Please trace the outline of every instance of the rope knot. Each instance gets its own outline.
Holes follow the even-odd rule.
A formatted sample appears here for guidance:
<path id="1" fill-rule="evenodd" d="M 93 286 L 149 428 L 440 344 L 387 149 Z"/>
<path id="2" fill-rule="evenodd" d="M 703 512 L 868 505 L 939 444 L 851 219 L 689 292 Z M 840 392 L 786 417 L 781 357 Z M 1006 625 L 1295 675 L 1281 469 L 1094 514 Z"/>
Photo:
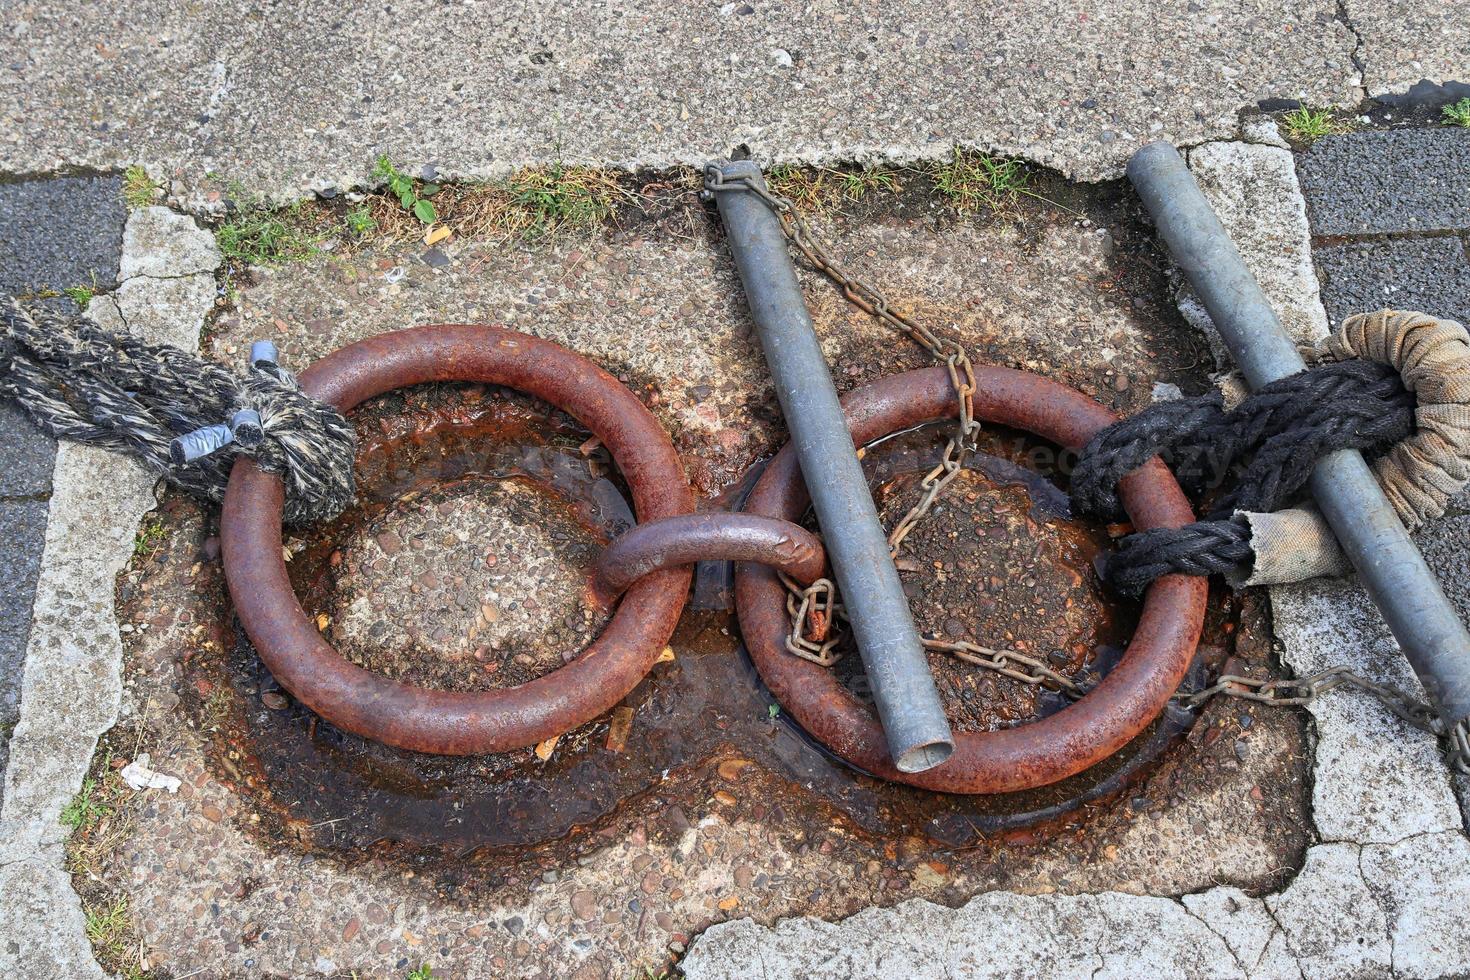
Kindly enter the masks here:
<path id="1" fill-rule="evenodd" d="M 222 501 L 232 464 L 239 455 L 250 456 L 262 469 L 282 478 L 285 491 L 284 521 L 297 526 L 332 519 L 355 499 L 355 431 L 339 411 L 303 392 L 295 377 L 279 365 L 275 346 L 266 340 L 251 345 L 250 367 L 243 378 L 169 344 L 151 344 L 129 334 L 114 335 L 81 316 L 66 316 L 44 309 L 31 309 L 12 299 L 0 304 L 0 326 L 10 349 L 0 393 L 15 397 L 36 421 L 55 437 L 84 441 L 133 454 L 174 485 L 211 501 Z"/>

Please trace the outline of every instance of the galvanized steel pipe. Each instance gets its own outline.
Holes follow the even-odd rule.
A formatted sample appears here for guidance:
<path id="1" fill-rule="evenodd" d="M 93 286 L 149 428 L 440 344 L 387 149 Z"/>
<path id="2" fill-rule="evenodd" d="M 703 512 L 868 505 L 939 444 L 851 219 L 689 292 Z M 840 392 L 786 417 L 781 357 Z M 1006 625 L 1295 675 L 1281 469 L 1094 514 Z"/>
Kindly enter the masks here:
<path id="1" fill-rule="evenodd" d="M 1470 636 L 1357 450 L 1343 450 L 1325 457 L 1315 468 L 1310 483 L 1314 498 L 1419 678 L 1449 725 L 1470 717 Z M 1306 368 L 1303 359 L 1178 153 L 1167 143 L 1155 142 L 1139 150 L 1130 161 L 1127 172 L 1173 256 L 1191 282 L 1249 384 L 1254 389 Z"/>
<path id="2" fill-rule="evenodd" d="M 796 454 L 821 527 L 825 530 L 829 557 L 873 694 L 892 759 L 902 772 L 921 772 L 943 763 L 953 753 L 954 741 L 875 508 L 824 357 L 798 283 L 778 217 L 754 194 L 731 190 L 717 194 L 718 204 Z M 759 168 L 748 160 L 719 165 L 725 179 L 763 181 Z"/>

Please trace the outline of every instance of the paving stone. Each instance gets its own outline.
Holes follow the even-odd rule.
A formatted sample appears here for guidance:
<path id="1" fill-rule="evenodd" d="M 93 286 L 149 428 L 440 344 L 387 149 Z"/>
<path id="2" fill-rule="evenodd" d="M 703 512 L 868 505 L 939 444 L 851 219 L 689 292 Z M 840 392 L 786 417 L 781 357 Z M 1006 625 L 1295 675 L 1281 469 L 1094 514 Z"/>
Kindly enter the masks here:
<path id="1" fill-rule="evenodd" d="M 0 501 L 0 564 L 6 571 L 0 578 L 0 631 L 15 623 L 23 623 L 28 616 L 43 547 L 48 505 L 45 501 Z M 0 705 L 7 705 L 5 684 L 8 666 L 0 661 Z"/>
<path id="2" fill-rule="evenodd" d="M 47 289 L 57 291 L 74 286 L 93 286 L 105 291 L 117 283 L 121 236 L 127 215 L 121 197 L 121 178 L 116 175 L 103 176 L 51 177 L 0 184 L 0 291 L 21 294 Z"/>
<path id="3" fill-rule="evenodd" d="M 4 567 L 5 573 L 0 579 L 0 772 L 4 771 L 8 758 L 10 732 L 16 721 L 26 643 L 29 632 L 31 609 L 43 547 L 48 505 L 45 501 L 0 501 L 0 567 Z M 0 787 L 0 802 L 3 802 L 3 787 Z"/>
<path id="4" fill-rule="evenodd" d="M 1231 142 L 1206 144 L 1188 151 L 1188 163 L 1191 171 L 1274 308 L 1288 333 L 1302 343 L 1326 337 L 1328 330 L 1310 258 L 1310 236 L 1291 152 L 1271 145 Z M 1184 316 L 1208 337 L 1219 366 L 1232 366 L 1228 350 L 1191 286 L 1182 283 L 1177 301 Z"/>
<path id="5" fill-rule="evenodd" d="M 1329 237 L 1456 230 L 1470 228 L 1470 130 L 1453 127 L 1367 131 L 1324 137 L 1303 154 L 1300 163 L 1301 181 L 1316 235 Z"/>
<path id="6" fill-rule="evenodd" d="M 1387 307 L 1422 312 L 1470 324 L 1470 263 L 1466 257 L 1466 245 L 1456 237 L 1380 240 L 1319 246 L 1314 253 L 1322 284 L 1322 296 L 1334 328 L 1353 313 L 1373 311 Z"/>
<path id="7" fill-rule="evenodd" d="M 0 882 L 7 896 L 20 889 L 36 896 L 28 903 L 0 901 L 0 968 L 32 976 L 100 976 L 92 958 L 75 892 L 61 866 L 66 829 L 57 818 L 88 770 L 98 737 L 115 723 L 120 705 L 122 646 L 113 600 L 116 575 L 129 561 L 139 520 L 154 507 L 156 478 L 134 459 L 86 445 L 67 442 L 58 450 L 51 518 L 46 529 L 46 562 L 38 577 L 21 691 L 21 713 L 11 738 L 0 816 Z M 213 299 L 212 278 L 205 272 L 173 278 L 132 278 L 124 302 L 134 328 L 148 339 L 197 350 L 200 321 Z M 117 315 L 117 304 L 110 295 L 93 304 L 98 318 Z M 181 250 L 179 272 L 188 273 L 192 267 Z M 160 295 L 148 296 L 149 285 Z"/>

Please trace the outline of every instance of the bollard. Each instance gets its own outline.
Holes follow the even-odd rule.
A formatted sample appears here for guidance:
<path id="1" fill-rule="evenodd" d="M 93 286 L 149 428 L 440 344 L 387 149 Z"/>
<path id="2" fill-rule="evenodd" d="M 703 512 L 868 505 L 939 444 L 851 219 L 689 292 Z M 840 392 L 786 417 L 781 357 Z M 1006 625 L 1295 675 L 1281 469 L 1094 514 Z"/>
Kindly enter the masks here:
<path id="1" fill-rule="evenodd" d="M 1342 450 L 1324 457 L 1315 468 L 1309 484 L 1316 502 L 1447 726 L 1470 719 L 1470 635 L 1382 492 L 1360 451 Z M 1305 369 L 1305 363 L 1177 151 L 1167 143 L 1154 142 L 1137 151 L 1126 170 L 1176 262 L 1193 285 L 1250 386 L 1256 388 Z"/>
<path id="2" fill-rule="evenodd" d="M 798 283 L 778 217 L 756 196 L 740 190 L 718 193 L 717 202 L 784 415 L 820 525 L 826 531 L 825 542 L 895 767 L 904 772 L 921 772 L 943 763 L 954 750 L 953 738 L 874 505 L 824 357 Z M 758 166 L 748 161 L 719 164 L 724 177 L 763 181 Z"/>

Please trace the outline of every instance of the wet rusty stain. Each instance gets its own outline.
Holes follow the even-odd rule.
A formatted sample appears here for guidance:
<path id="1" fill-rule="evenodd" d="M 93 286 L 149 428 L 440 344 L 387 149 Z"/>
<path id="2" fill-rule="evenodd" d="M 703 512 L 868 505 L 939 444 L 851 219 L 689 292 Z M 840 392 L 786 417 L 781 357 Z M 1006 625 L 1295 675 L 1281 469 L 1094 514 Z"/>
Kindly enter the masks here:
<path id="1" fill-rule="evenodd" d="M 1046 840 L 1069 825 L 1067 814 L 1121 794 L 1146 776 L 1194 719 L 1173 709 L 1118 754 L 1086 772 L 1035 791 L 972 797 L 937 794 L 868 777 L 817 744 L 767 692 L 742 651 L 734 618 L 719 612 L 687 614 L 650 674 L 609 713 L 564 735 L 542 758 L 530 750 L 457 759 L 406 752 L 342 731 L 281 690 L 237 624 L 232 625 L 223 593 L 216 592 L 207 622 L 216 641 L 188 660 L 185 685 L 200 719 L 214 731 L 213 762 L 262 818 L 262 833 L 352 862 L 371 856 L 412 856 L 417 866 L 452 859 L 484 885 L 498 881 L 499 854 L 530 848 L 550 859 L 597 845 L 603 831 L 640 799 L 694 805 L 738 772 L 743 811 L 761 799 L 759 819 L 841 820 L 856 833 L 886 837 L 912 827 L 934 848 L 970 847 L 990 834 L 1010 846 Z M 289 568 L 301 594 L 323 602 L 331 588 L 331 554 L 369 511 L 448 479 L 450 488 L 473 478 L 520 481 L 578 515 L 585 526 L 608 534 L 626 529 L 630 509 L 613 503 L 622 489 L 613 470 L 592 480 L 577 468 L 586 432 L 527 397 L 485 386 L 440 385 L 384 395 L 353 415 L 363 436 L 359 470 L 365 505 L 307 539 Z M 995 430 L 966 484 L 998 507 L 1026 507 L 1026 520 L 1072 537 L 1071 569 L 1083 569 L 1100 543 L 1057 514 L 1059 490 L 1020 465 L 1038 445 Z M 968 714 L 955 685 L 991 683 L 985 672 L 936 661 L 949 708 L 976 730 L 1001 725 L 1030 711 L 1044 716 L 1060 704 L 1005 695 Z M 927 459 L 935 433 L 920 433 L 872 448 L 864 461 L 879 498 L 902 510 L 903 484 Z M 1089 669 L 1108 670 L 1109 643 L 1132 624 L 1126 613 L 1087 633 Z M 986 639 L 999 624 L 994 611 L 975 607 L 969 627 Z M 931 587 L 947 561 L 904 577 Z M 918 600 L 915 611 L 922 628 L 937 629 L 935 611 Z M 1069 592 L 1074 601 L 1091 602 L 1091 582 Z M 950 545 L 937 553 L 951 564 L 963 554 Z M 958 567 L 952 576 L 962 589 L 971 570 Z M 932 518 L 940 534 L 954 510 Z"/>

